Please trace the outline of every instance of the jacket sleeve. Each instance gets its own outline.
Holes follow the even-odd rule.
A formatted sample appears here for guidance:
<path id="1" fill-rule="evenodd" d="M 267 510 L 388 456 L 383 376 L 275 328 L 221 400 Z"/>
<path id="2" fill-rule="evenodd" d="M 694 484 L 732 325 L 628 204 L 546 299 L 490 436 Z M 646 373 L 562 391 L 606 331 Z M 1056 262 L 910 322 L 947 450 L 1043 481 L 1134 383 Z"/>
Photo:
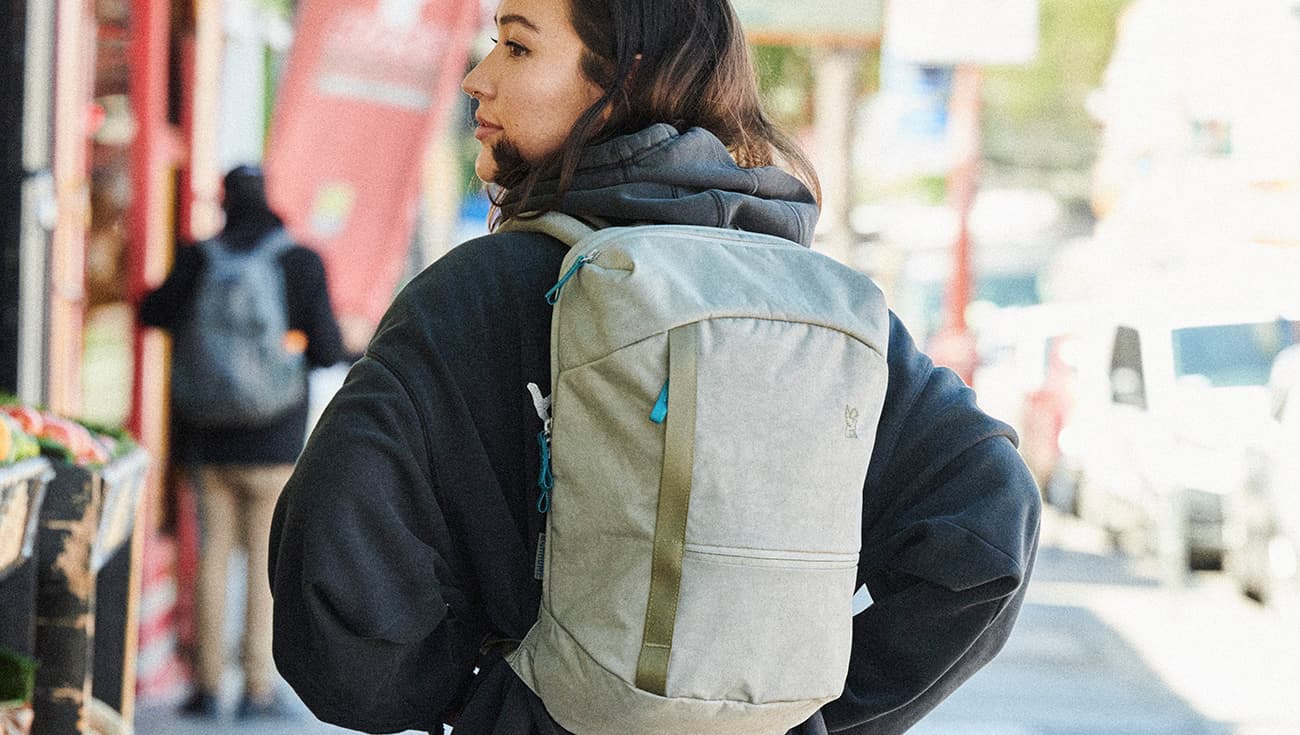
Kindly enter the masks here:
<path id="1" fill-rule="evenodd" d="M 528 691 L 498 656 L 479 654 L 488 635 L 520 639 L 536 619 L 541 585 L 533 576 L 534 539 L 543 519 L 535 510 L 538 419 L 525 387 L 528 381 L 549 384 L 549 308 L 543 297 L 567 248 L 543 236 L 512 233 L 465 242 L 427 268 L 395 297 L 369 346 L 321 416 L 282 495 L 273 521 L 270 575 L 274 598 L 273 649 L 279 670 L 320 720 L 367 732 L 418 730 L 441 732 L 441 722 L 457 716 L 458 731 L 526 733 L 520 722 L 533 722 Z M 477 730 L 474 721 L 499 723 Z M 481 662 L 486 676 L 472 676 Z"/>
<path id="2" fill-rule="evenodd" d="M 1015 435 L 1009 427 L 985 415 L 976 405 L 974 395 L 951 370 L 936 367 L 917 349 L 901 323 L 891 314 L 888 392 L 865 487 L 863 545 L 859 574 L 874 602 L 855 618 L 851 664 L 843 695 L 823 709 L 829 732 L 860 735 L 903 733 L 1000 652 L 1017 618 L 1037 549 L 1040 503 L 1037 487 L 1015 448 Z"/>
<path id="3" fill-rule="evenodd" d="M 168 276 L 158 288 L 146 294 L 140 302 L 139 320 L 144 325 L 173 331 L 188 315 L 192 295 L 203 264 L 203 256 L 197 246 L 186 246 L 177 250 L 174 265 Z"/>
<path id="4" fill-rule="evenodd" d="M 464 602 L 447 565 L 446 528 L 436 491 L 422 419 L 403 384 L 384 363 L 370 355 L 357 363 L 321 418 L 280 498 L 273 520 L 269 569 L 274 600 L 273 651 L 280 672 L 319 719 L 342 727 L 370 732 L 393 732 L 410 729 L 440 732 L 445 713 L 454 707 L 470 677 L 483 635 L 456 617 Z"/>
<path id="5" fill-rule="evenodd" d="M 327 367 L 349 359 L 342 342 L 338 324 L 331 303 L 324 263 L 316 252 L 304 247 L 294 247 L 280 258 L 286 274 L 286 293 L 289 309 L 291 328 L 303 330 L 307 337 L 306 356 L 310 364 L 319 367 Z"/>

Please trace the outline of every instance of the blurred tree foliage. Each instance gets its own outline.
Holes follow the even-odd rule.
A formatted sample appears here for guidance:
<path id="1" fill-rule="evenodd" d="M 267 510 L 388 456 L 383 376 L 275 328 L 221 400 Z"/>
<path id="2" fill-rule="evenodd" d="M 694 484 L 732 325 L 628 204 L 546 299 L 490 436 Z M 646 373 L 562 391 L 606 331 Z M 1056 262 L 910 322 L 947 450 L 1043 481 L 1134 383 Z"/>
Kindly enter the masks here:
<path id="1" fill-rule="evenodd" d="M 808 47 L 776 46 L 753 46 L 753 57 L 765 111 L 787 131 L 794 132 L 812 124 L 813 104 L 814 66 L 818 50 Z M 879 48 L 875 48 L 863 53 L 862 65 L 858 73 L 861 95 L 865 98 L 879 89 Z"/>
<path id="2" fill-rule="evenodd" d="M 286 17 L 291 17 L 297 5 L 297 0 L 256 0 L 259 4 L 266 8 L 279 11 Z"/>
<path id="3" fill-rule="evenodd" d="M 1067 199 L 1087 196 L 1090 165 L 1095 156 L 1100 130 L 1084 109 L 1087 96 L 1099 86 L 1113 46 L 1116 19 L 1128 0 L 1040 0 L 1040 44 L 1037 58 L 1028 65 L 989 67 L 985 70 L 982 143 L 985 166 L 983 178 L 987 184 L 1044 187 Z"/>
<path id="4" fill-rule="evenodd" d="M 1084 110 L 1088 94 L 1098 87 L 1113 46 L 1116 18 L 1129 0 L 1040 0 L 1040 49 L 1034 61 L 1022 66 L 991 66 L 985 68 L 983 130 L 984 183 L 991 185 L 1045 187 L 1067 200 L 1086 197 L 1100 129 Z M 796 131 L 811 124 L 813 72 L 817 51 L 806 47 L 758 46 L 753 51 L 766 110 L 787 130 Z M 879 89 L 879 49 L 865 53 L 859 80 L 864 100 Z M 941 179 L 919 183 L 941 198 L 944 185 Z"/>
<path id="5" fill-rule="evenodd" d="M 755 46 L 752 51 L 765 111 L 782 127 L 792 132 L 811 123 L 812 114 L 813 62 L 813 51 L 806 47 L 776 46 Z"/>

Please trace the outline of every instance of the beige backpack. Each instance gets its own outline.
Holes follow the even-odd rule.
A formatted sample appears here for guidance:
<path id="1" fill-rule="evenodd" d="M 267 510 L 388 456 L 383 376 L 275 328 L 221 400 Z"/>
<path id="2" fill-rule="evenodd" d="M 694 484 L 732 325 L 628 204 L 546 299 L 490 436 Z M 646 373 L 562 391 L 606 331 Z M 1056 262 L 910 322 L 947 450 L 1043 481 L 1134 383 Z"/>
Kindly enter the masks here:
<path id="1" fill-rule="evenodd" d="M 732 230 L 670 225 L 593 229 L 570 217 L 554 213 L 535 220 L 509 220 L 501 229 L 543 231 L 571 245 L 552 293 L 551 397 L 533 387 L 545 423 L 542 509 L 547 511 L 540 618 L 507 661 L 561 726 L 579 735 L 753 735 L 785 733 L 842 693 L 851 649 L 851 602 L 856 585 L 863 487 L 886 388 L 887 308 L 871 279 L 820 254 L 781 238 Z"/>

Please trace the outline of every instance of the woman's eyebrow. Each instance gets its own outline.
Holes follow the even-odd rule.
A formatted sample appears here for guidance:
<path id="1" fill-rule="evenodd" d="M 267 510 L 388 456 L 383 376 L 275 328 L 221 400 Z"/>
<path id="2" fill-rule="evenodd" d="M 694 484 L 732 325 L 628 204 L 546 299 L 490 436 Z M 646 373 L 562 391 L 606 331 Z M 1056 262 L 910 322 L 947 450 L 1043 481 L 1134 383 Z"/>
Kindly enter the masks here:
<path id="1" fill-rule="evenodd" d="M 509 14 L 495 19 L 495 23 L 499 27 L 511 24 L 519 24 L 535 32 L 540 32 L 540 29 L 523 15 L 515 14 Z"/>

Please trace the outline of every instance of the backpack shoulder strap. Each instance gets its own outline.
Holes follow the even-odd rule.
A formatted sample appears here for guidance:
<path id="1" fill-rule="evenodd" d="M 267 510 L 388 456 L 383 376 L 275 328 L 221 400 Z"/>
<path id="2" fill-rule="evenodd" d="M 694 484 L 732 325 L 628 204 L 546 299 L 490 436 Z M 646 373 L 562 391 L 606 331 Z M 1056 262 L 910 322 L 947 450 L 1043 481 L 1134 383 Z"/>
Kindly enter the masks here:
<path id="1" fill-rule="evenodd" d="M 254 249 L 254 252 L 258 253 L 271 260 L 275 260 L 286 251 L 294 247 L 297 243 L 285 227 L 275 227 L 264 235 Z"/>
<path id="2" fill-rule="evenodd" d="M 284 227 L 275 227 L 262 236 L 255 247 L 246 251 L 233 251 L 218 237 L 213 237 L 196 243 L 195 247 L 199 248 L 209 260 L 218 257 L 229 255 L 236 257 L 243 255 L 252 254 L 274 261 L 286 251 L 297 245 L 291 234 Z"/>
<path id="3" fill-rule="evenodd" d="M 536 218 L 523 219 L 516 217 L 507 220 L 497 227 L 497 232 L 519 231 L 524 232 L 537 232 L 549 235 L 572 247 L 597 230 L 575 217 L 560 212 L 552 211 Z"/>
<path id="4" fill-rule="evenodd" d="M 208 260 L 218 256 L 224 253 L 226 249 L 223 243 L 216 237 L 213 237 L 196 243 L 194 247 L 198 248 Z"/>

